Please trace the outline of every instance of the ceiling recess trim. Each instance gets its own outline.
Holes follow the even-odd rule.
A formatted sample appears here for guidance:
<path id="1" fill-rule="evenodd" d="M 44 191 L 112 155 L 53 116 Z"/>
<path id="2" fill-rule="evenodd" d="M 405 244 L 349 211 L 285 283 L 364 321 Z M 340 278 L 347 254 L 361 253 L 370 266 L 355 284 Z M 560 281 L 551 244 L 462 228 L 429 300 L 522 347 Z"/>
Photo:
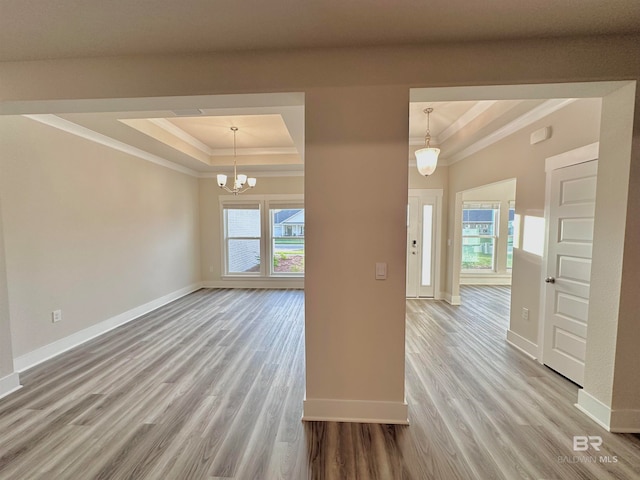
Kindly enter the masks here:
<path id="1" fill-rule="evenodd" d="M 37 114 L 33 115 L 23 115 L 26 117 L 41 123 L 94 142 L 153 163 L 194 177 L 199 177 L 199 173 L 193 170 L 175 163 L 153 154 L 119 141 L 52 114 Z"/>
<path id="2" fill-rule="evenodd" d="M 446 165 L 451 165 L 468 157 L 482 150 L 516 132 L 547 116 L 548 115 L 569 105 L 577 100 L 576 98 L 570 98 L 566 99 L 550 99 L 521 116 L 474 143 L 450 157 L 446 158 Z"/>
<path id="3" fill-rule="evenodd" d="M 214 154 L 213 150 L 208 146 L 172 123 L 166 119 L 162 118 L 153 118 L 147 120 L 163 129 L 169 133 L 182 140 L 209 156 L 215 155 Z"/>

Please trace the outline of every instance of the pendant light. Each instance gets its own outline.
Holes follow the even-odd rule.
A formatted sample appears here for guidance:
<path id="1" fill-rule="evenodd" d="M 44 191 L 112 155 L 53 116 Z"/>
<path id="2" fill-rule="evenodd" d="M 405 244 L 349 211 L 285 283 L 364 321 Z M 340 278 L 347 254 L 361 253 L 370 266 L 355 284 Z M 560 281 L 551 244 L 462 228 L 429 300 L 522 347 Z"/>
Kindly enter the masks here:
<path id="1" fill-rule="evenodd" d="M 427 128 L 425 138 L 425 147 L 415 152 L 417 168 L 420 174 L 427 176 L 431 175 L 435 171 L 437 164 L 438 156 L 440 152 L 439 148 L 430 147 L 431 134 L 430 136 L 430 115 L 433 111 L 433 108 L 427 108 L 423 111 L 427 116 Z"/>
<path id="2" fill-rule="evenodd" d="M 252 177 L 248 178 L 247 175 L 242 174 L 238 175 L 237 170 L 236 137 L 238 130 L 237 126 L 229 127 L 233 133 L 233 154 L 234 176 L 233 188 L 226 187 L 227 175 L 223 174 L 217 174 L 217 180 L 218 186 L 228 192 L 237 195 L 251 188 L 255 187 L 257 180 Z"/>

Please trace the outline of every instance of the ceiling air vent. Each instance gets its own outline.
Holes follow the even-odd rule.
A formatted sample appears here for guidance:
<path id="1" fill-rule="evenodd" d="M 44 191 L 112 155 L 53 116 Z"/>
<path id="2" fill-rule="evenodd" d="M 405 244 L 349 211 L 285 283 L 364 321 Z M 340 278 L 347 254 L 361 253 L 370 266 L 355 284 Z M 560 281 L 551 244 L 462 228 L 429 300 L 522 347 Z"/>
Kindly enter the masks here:
<path id="1" fill-rule="evenodd" d="M 203 115 L 203 111 L 199 109 L 193 108 L 191 109 L 186 109 L 174 110 L 172 111 L 175 116 L 182 117 L 187 117 L 198 116 Z"/>

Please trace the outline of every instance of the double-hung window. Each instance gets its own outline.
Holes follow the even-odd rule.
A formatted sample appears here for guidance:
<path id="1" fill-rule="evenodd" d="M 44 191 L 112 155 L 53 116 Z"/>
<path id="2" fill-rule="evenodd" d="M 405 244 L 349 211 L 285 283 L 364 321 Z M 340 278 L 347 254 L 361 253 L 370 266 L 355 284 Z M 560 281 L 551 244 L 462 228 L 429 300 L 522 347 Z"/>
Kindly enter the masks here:
<path id="1" fill-rule="evenodd" d="M 463 202 L 462 235 L 462 272 L 491 272 L 496 270 L 496 253 L 498 226 L 500 207 L 500 203 L 487 203 Z"/>
<path id="2" fill-rule="evenodd" d="M 249 195 L 241 198 L 226 196 L 220 198 L 222 226 L 223 275 L 237 277 L 304 277 L 305 251 L 305 224 L 303 199 L 301 195 Z"/>
<path id="3" fill-rule="evenodd" d="M 259 202 L 252 203 L 227 203 L 223 205 L 223 219 L 225 262 L 225 274 L 230 275 L 258 275 L 262 274 L 261 263 L 262 255 L 261 240 L 262 234 L 261 207 Z"/>
<path id="4" fill-rule="evenodd" d="M 284 204 L 270 203 L 269 210 L 271 239 L 270 243 L 271 275 L 304 275 L 305 248 L 304 231 L 304 205 L 294 203 Z"/>

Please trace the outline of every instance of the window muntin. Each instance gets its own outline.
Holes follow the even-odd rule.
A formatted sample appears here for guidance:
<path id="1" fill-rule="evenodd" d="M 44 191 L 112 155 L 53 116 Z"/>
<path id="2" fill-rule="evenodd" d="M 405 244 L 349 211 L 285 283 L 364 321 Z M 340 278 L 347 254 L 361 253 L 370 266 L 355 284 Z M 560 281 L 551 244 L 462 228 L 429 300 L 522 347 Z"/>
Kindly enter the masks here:
<path id="1" fill-rule="evenodd" d="M 500 208 L 498 203 L 465 203 L 463 204 L 462 227 L 462 270 L 466 272 L 483 272 L 496 271 L 496 253 L 498 225 Z"/>
<path id="2" fill-rule="evenodd" d="M 233 275 L 261 275 L 261 210 L 259 204 L 251 205 L 241 205 L 224 205 L 223 212 L 225 251 L 225 273 Z"/>
<path id="3" fill-rule="evenodd" d="M 509 202 L 508 221 L 507 254 L 506 263 L 507 270 L 512 270 L 513 260 L 513 255 L 515 228 L 516 225 L 515 220 L 515 202 L 511 201 Z"/>

